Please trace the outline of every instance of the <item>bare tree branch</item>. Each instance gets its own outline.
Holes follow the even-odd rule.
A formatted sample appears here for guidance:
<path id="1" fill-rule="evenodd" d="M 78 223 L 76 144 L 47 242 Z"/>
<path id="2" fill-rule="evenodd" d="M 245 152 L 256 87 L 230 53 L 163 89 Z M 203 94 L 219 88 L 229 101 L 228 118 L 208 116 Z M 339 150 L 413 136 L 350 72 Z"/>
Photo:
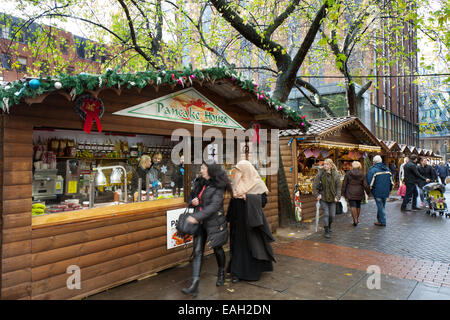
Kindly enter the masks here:
<path id="1" fill-rule="evenodd" d="M 130 13 L 128 7 L 124 2 L 123 0 L 118 0 L 118 1 L 122 7 L 125 14 L 127 18 L 129 28 L 132 41 L 135 49 L 145 60 L 149 62 L 156 68 L 158 66 L 152 62 L 150 57 L 144 52 L 138 44 L 137 42 L 136 35 L 132 18 L 131 19 Z"/>
<path id="2" fill-rule="evenodd" d="M 293 0 L 295 1 L 291 1 L 289 5 L 284 12 L 279 15 L 273 22 L 273 23 L 268 26 L 264 31 L 263 33 L 266 39 L 270 39 L 275 30 L 289 17 L 298 5 L 300 1 L 301 0 Z"/>

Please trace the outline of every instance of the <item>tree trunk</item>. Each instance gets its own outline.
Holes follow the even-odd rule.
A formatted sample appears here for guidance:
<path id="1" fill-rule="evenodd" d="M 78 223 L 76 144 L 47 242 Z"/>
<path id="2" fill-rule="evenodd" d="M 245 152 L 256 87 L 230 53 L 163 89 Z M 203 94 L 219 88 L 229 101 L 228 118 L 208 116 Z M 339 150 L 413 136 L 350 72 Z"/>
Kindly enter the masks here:
<path id="1" fill-rule="evenodd" d="M 351 116 L 358 116 L 358 100 L 357 98 L 355 85 L 353 83 L 349 85 L 348 84 L 346 92 L 348 108 L 348 115 Z"/>
<path id="2" fill-rule="evenodd" d="M 284 103 L 288 100 L 289 95 L 294 85 L 295 81 L 291 83 L 288 78 L 289 78 L 287 73 L 284 69 L 282 74 L 278 76 L 276 83 L 276 85 L 272 98 Z"/>

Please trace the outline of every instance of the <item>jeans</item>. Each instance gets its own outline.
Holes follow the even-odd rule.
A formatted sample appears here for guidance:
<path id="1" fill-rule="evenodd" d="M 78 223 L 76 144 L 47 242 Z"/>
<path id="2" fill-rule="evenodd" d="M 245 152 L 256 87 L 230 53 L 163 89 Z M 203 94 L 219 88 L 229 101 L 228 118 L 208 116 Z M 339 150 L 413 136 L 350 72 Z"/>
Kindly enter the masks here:
<path id="1" fill-rule="evenodd" d="M 375 201 L 378 209 L 377 212 L 377 218 L 378 222 L 385 225 L 386 223 L 386 213 L 385 208 L 386 202 L 386 198 L 375 198 Z"/>
<path id="2" fill-rule="evenodd" d="M 408 204 L 412 196 L 412 208 L 416 208 L 417 206 L 417 197 L 418 195 L 416 185 L 412 183 L 406 183 L 406 193 L 401 206 L 402 209 L 406 209 L 407 204 Z"/>
<path id="3" fill-rule="evenodd" d="M 334 202 L 328 202 L 321 200 L 320 199 L 320 203 L 323 211 L 323 225 L 327 227 L 328 227 L 330 222 L 331 224 L 334 220 L 336 212 L 336 203 Z"/>

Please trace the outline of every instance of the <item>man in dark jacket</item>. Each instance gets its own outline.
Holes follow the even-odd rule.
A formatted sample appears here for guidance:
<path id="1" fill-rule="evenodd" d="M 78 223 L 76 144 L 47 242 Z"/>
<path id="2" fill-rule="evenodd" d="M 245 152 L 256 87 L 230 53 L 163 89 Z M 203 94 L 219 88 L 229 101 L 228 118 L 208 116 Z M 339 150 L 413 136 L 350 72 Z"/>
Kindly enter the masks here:
<path id="1" fill-rule="evenodd" d="M 418 172 L 424 177 L 428 179 L 432 182 L 433 182 L 437 181 L 437 176 L 436 172 L 432 166 L 428 165 L 428 161 L 426 158 L 422 158 L 420 164 L 418 168 Z M 425 184 L 423 181 L 422 183 L 418 186 L 422 188 Z"/>
<path id="2" fill-rule="evenodd" d="M 377 155 L 373 158 L 374 165 L 370 169 L 367 175 L 367 181 L 370 187 L 376 203 L 378 209 L 377 214 L 377 220 L 374 224 L 378 226 L 386 226 L 386 212 L 385 210 L 386 200 L 389 196 L 394 184 L 392 178 L 392 174 L 385 164 L 382 161 L 381 157 Z"/>
<path id="3" fill-rule="evenodd" d="M 438 181 L 437 180 L 437 175 L 435 169 L 429 165 L 428 166 L 428 161 L 425 157 L 420 159 L 420 163 L 418 166 L 418 172 L 424 177 L 428 179 L 432 182 Z M 424 193 L 422 189 L 426 182 L 422 181 L 418 186 L 419 186 L 420 197 L 423 203 L 424 199 Z"/>
<path id="4" fill-rule="evenodd" d="M 403 202 L 401 206 L 401 211 L 403 212 L 407 211 L 406 206 L 409 202 L 412 196 L 412 211 L 422 210 L 417 207 L 417 198 L 418 194 L 417 189 L 417 185 L 420 185 L 424 182 L 428 183 L 430 180 L 421 175 L 418 170 L 417 163 L 417 155 L 411 155 L 409 162 L 405 165 L 404 170 L 404 181 L 406 185 L 406 194 L 404 198 Z"/>
<path id="5" fill-rule="evenodd" d="M 445 180 L 448 175 L 449 175 L 449 171 L 446 165 L 441 161 L 439 165 L 436 167 L 437 175 L 440 177 L 442 184 L 446 185 L 445 184 Z"/>

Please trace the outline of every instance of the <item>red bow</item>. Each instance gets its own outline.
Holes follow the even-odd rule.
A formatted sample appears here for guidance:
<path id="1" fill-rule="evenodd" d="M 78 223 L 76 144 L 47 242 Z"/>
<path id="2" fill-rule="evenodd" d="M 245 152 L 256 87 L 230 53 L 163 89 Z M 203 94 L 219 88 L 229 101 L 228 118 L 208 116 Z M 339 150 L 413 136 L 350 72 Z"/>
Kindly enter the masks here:
<path id="1" fill-rule="evenodd" d="M 97 127 L 99 132 L 102 132 L 102 127 L 100 122 L 99 115 L 101 114 L 102 110 L 101 102 L 99 100 L 91 98 L 88 98 L 83 101 L 82 111 L 84 111 L 86 115 L 84 127 L 84 131 L 90 134 L 93 122 L 95 120 Z"/>

